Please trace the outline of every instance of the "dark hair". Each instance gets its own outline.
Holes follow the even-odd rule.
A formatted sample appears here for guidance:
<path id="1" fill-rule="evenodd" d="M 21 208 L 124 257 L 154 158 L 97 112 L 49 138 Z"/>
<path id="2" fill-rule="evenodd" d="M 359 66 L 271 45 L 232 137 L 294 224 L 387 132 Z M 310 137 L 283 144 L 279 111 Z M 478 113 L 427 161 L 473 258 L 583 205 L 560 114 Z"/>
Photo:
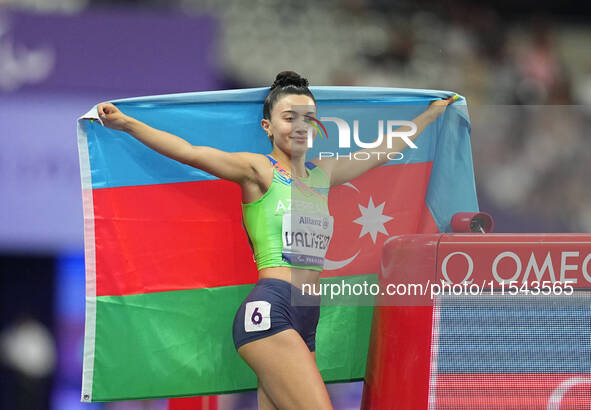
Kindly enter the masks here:
<path id="1" fill-rule="evenodd" d="M 308 80 L 302 77 L 294 71 L 283 71 L 278 73 L 264 102 L 263 111 L 263 119 L 271 119 L 271 112 L 275 104 L 281 96 L 289 94 L 307 95 L 316 103 L 315 99 L 308 87 Z"/>

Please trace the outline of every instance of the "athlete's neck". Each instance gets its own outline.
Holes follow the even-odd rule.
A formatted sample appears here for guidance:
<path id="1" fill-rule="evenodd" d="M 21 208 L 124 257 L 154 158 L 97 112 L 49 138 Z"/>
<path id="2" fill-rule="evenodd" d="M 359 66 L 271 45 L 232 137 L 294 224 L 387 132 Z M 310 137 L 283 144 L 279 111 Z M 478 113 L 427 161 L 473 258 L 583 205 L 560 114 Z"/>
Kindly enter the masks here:
<path id="1" fill-rule="evenodd" d="M 274 148 L 270 154 L 279 164 L 282 167 L 293 175 L 300 178 L 304 178 L 308 176 L 305 165 L 305 156 L 291 157 L 286 154 L 282 151 Z"/>

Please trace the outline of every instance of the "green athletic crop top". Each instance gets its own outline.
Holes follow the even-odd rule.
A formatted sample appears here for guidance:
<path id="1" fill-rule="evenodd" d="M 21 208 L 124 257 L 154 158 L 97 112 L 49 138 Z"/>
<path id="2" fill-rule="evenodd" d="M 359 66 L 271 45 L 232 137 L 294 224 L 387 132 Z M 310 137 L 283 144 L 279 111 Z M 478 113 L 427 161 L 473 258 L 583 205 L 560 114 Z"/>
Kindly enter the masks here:
<path id="1" fill-rule="evenodd" d="M 333 218 L 329 214 L 327 201 L 330 183 L 324 171 L 311 162 L 305 162 L 309 175 L 304 178 L 291 178 L 290 173 L 283 169 L 273 157 L 267 155 L 274 168 L 273 180 L 268 190 L 257 200 L 246 204 L 242 203 L 243 221 L 254 251 L 254 257 L 258 270 L 268 267 L 284 266 L 323 271 L 324 259 L 333 230 Z"/>

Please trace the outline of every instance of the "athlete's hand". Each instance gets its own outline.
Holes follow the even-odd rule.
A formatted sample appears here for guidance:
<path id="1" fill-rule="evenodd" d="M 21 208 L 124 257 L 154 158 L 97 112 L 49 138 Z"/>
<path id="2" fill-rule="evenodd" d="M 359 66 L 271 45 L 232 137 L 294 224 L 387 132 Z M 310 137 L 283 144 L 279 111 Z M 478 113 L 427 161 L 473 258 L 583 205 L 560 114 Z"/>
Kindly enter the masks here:
<path id="1" fill-rule="evenodd" d="M 456 93 L 454 95 L 446 99 L 443 99 L 435 100 L 430 104 L 429 109 L 431 111 L 437 116 L 441 115 L 445 110 L 447 106 L 451 104 L 456 101 L 459 97 Z"/>
<path id="2" fill-rule="evenodd" d="M 131 118 L 123 113 L 114 105 L 110 103 L 100 103 L 97 108 L 99 116 L 106 127 L 118 130 L 123 130 L 128 123 Z"/>

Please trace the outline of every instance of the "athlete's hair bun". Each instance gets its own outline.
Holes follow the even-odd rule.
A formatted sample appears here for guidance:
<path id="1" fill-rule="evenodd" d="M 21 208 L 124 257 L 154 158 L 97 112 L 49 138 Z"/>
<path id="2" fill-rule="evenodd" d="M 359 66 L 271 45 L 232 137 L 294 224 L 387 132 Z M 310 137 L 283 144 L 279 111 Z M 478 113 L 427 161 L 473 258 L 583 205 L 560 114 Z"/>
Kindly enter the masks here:
<path id="1" fill-rule="evenodd" d="M 269 92 L 266 97 L 263 106 L 263 119 L 271 119 L 271 112 L 276 102 L 284 95 L 305 95 L 311 98 L 316 105 L 316 101 L 312 93 L 308 87 L 309 85 L 308 80 L 302 77 L 297 73 L 293 71 L 283 71 L 278 73 L 274 82 L 271 87 Z"/>
<path id="2" fill-rule="evenodd" d="M 271 87 L 271 91 L 272 90 L 278 87 L 283 87 L 292 85 L 296 87 L 308 87 L 308 80 L 302 77 L 294 71 L 283 71 L 278 73 L 274 82 Z"/>

